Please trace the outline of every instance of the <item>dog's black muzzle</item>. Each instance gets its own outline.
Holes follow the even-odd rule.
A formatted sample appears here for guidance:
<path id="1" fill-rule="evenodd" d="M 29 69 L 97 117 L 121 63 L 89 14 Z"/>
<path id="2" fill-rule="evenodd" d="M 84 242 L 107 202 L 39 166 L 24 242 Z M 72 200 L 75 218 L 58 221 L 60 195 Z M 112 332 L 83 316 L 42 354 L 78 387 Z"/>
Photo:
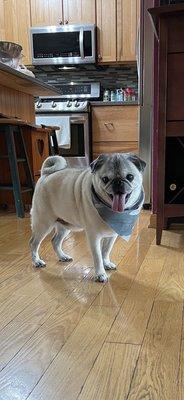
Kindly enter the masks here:
<path id="1" fill-rule="evenodd" d="M 130 193 L 130 185 L 122 178 L 117 178 L 113 179 L 113 180 L 111 184 L 114 194 L 121 194 Z"/>

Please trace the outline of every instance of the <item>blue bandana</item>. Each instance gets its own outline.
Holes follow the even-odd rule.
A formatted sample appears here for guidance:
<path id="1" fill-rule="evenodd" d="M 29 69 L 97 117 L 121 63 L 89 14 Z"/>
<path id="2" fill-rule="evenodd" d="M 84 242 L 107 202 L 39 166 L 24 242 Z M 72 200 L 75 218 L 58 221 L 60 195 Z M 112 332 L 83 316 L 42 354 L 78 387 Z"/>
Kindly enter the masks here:
<path id="1" fill-rule="evenodd" d="M 107 224 L 111 228 L 120 236 L 127 241 L 130 239 L 133 229 L 138 218 L 144 201 L 144 193 L 143 188 L 139 198 L 135 205 L 131 208 L 126 209 L 121 213 L 113 211 L 110 206 L 103 202 L 103 200 L 99 198 L 93 187 L 92 188 L 92 199 L 93 203 L 97 210 L 100 216 Z"/>

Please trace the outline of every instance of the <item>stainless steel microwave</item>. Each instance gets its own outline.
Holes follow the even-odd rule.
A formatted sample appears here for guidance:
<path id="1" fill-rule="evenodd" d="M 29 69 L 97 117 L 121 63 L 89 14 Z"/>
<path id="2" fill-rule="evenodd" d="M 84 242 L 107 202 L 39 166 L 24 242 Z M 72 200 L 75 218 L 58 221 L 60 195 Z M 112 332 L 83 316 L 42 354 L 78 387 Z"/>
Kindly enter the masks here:
<path id="1" fill-rule="evenodd" d="M 33 65 L 59 65 L 76 64 L 95 63 L 96 59 L 96 26 L 93 24 L 87 24 L 83 25 L 71 25 L 57 26 L 35 27 L 30 28 L 31 40 L 32 61 Z"/>

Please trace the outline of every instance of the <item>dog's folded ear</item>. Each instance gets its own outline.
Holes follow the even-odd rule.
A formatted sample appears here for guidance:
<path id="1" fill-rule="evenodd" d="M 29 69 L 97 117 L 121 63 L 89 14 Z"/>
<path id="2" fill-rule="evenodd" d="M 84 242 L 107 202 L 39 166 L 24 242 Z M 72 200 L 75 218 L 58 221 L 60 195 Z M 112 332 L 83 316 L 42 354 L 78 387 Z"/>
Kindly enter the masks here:
<path id="1" fill-rule="evenodd" d="M 128 160 L 132 162 L 137 168 L 140 172 L 143 172 L 146 166 L 146 162 L 140 158 L 137 154 L 131 153 L 129 153 L 128 156 Z"/>
<path id="2" fill-rule="evenodd" d="M 108 158 L 108 154 L 102 154 L 98 156 L 98 158 L 93 161 L 90 165 L 92 173 L 95 173 L 97 170 L 101 168 L 104 163 L 107 159 Z"/>

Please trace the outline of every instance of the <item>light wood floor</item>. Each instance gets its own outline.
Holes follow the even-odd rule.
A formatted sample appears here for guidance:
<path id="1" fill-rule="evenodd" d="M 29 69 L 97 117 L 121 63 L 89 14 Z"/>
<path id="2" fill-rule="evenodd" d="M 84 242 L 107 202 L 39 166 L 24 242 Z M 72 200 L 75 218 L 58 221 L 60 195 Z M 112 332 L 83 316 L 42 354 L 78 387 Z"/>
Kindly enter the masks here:
<path id="1" fill-rule="evenodd" d="M 65 241 L 65 250 L 74 257 L 74 262 L 63 264 L 58 262 L 48 239 L 43 244 L 41 254 L 47 262 L 47 268 L 40 270 L 34 269 L 31 264 L 28 246 L 28 240 L 30 235 L 29 218 L 19 220 L 14 216 L 0 216 L 0 400 L 143 400 L 184 400 L 184 329 L 182 325 L 184 292 L 184 233 L 180 230 L 164 231 L 161 246 L 155 246 L 155 231 L 147 228 L 149 219 L 149 213 L 144 211 L 128 245 L 119 238 L 113 250 L 112 260 L 118 264 L 118 271 L 111 274 L 109 283 L 105 285 L 93 282 L 92 275 L 91 260 L 83 233 L 72 235 Z"/>

